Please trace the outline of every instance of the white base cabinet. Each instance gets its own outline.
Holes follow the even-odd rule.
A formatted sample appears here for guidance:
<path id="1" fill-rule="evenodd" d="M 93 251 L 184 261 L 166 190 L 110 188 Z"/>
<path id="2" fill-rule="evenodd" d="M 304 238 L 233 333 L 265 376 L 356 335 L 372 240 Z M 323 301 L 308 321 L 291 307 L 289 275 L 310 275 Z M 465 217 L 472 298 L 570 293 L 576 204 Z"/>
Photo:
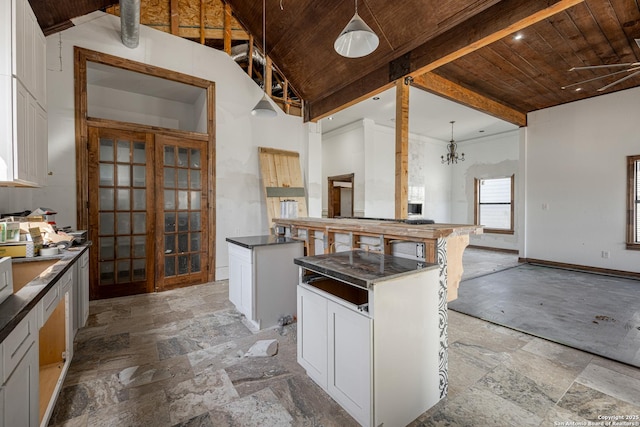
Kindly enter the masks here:
<path id="1" fill-rule="evenodd" d="M 296 295 L 295 290 L 298 280 L 298 272 L 293 260 L 303 256 L 303 242 L 283 238 L 281 243 L 277 237 L 271 236 L 249 236 L 251 237 L 228 238 L 229 268 L 229 299 L 246 318 L 252 328 L 258 330 L 278 325 L 278 320 L 284 316 L 294 316 L 296 312 Z"/>
<path id="2" fill-rule="evenodd" d="M 89 309 L 89 253 L 90 249 L 87 249 L 75 263 L 75 280 L 74 297 L 73 334 L 74 337 L 78 329 L 84 327 L 88 319 Z"/>
<path id="3" fill-rule="evenodd" d="M 442 335 L 446 338 L 446 325 L 439 320 L 440 294 L 446 296 L 446 292 L 439 292 L 440 287 L 437 268 L 426 268 L 403 275 L 377 280 L 367 288 L 346 283 L 344 274 L 331 275 L 325 268 L 327 264 L 323 261 L 321 269 L 308 271 L 304 266 L 300 268 L 300 281 L 297 291 L 298 304 L 297 353 L 298 362 L 312 379 L 319 385 L 359 423 L 364 426 L 405 426 L 430 408 L 446 395 L 446 384 L 441 384 L 442 377 L 446 383 L 446 352 L 441 340 Z M 379 267 L 374 263 L 356 271 L 376 271 Z M 303 258 L 295 262 L 303 266 L 306 260 L 339 255 Z M 341 268 L 348 264 L 348 257 L 339 262 Z"/>
<path id="4" fill-rule="evenodd" d="M 1 413 L 4 427 L 15 426 L 35 427 L 39 425 L 39 372 L 37 326 L 36 311 L 31 311 L 3 342 L 3 405 L 5 410 Z"/>

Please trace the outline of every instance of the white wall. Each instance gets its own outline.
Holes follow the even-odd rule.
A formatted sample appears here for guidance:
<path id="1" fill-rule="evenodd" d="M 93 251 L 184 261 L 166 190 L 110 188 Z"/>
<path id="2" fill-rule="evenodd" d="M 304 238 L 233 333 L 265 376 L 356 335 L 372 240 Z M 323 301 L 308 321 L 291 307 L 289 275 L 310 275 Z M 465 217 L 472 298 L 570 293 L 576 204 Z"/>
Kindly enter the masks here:
<path id="1" fill-rule="evenodd" d="M 259 175 L 258 146 L 272 147 L 301 152 L 302 171 L 308 162 L 306 148 L 307 132 L 301 118 L 286 115 L 276 107 L 279 117 L 268 120 L 252 117 L 250 111 L 263 94 L 260 89 L 225 53 L 143 26 L 140 30 L 140 43 L 137 49 L 126 48 L 119 39 L 120 23 L 119 18 L 99 12 L 74 20 L 76 26 L 47 38 L 47 74 L 49 126 L 49 185 L 43 190 L 15 189 L 0 189 L 0 209 L 7 210 L 34 209 L 35 203 L 58 210 L 57 224 L 75 227 L 76 219 L 73 46 L 78 46 L 145 63 L 210 80 L 216 82 L 216 206 L 217 210 L 216 233 L 216 280 L 228 277 L 228 258 L 225 238 L 230 236 L 263 234 L 269 231 Z"/>
<path id="2" fill-rule="evenodd" d="M 524 211 L 520 207 L 524 205 L 524 195 L 518 191 L 520 181 L 524 178 L 519 171 L 519 150 L 520 130 L 458 143 L 458 150 L 465 153 L 465 161 L 450 165 L 443 165 L 451 170 L 452 175 L 451 194 L 451 223 L 474 224 L 474 179 L 499 178 L 515 175 L 515 192 L 514 196 L 515 204 L 514 225 L 515 231 L 513 235 L 488 233 L 478 236 L 471 236 L 470 244 L 502 249 L 519 250 L 519 226 L 522 220 L 520 213 Z"/>
<path id="3" fill-rule="evenodd" d="M 524 257 L 634 272 L 640 272 L 639 252 L 625 249 L 626 213 L 626 156 L 640 154 L 640 141 L 637 118 L 640 107 L 640 88 L 635 88 L 534 112 L 528 115 L 528 132 L 526 146 L 527 190 L 526 225 L 526 244 Z M 603 250 L 611 254 L 607 260 L 602 257 Z"/>

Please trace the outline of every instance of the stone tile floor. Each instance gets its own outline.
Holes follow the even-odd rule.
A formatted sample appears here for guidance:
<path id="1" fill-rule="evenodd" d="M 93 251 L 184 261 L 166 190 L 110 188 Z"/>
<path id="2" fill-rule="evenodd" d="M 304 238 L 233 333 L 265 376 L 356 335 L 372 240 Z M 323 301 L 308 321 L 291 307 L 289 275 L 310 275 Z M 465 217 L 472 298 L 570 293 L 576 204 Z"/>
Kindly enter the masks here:
<path id="1" fill-rule="evenodd" d="M 296 361 L 296 325 L 253 333 L 245 327 L 240 316 L 229 302 L 227 281 L 222 281 L 160 293 L 91 302 L 89 324 L 78 332 L 74 357 L 49 425 L 66 426 L 350 426 L 356 422 L 310 380 Z M 601 416 L 640 416 L 640 370 L 451 311 L 449 315 L 449 396 L 413 422 L 411 426 L 553 426 L 602 421 Z M 248 358 L 242 356 L 257 340 L 274 338 L 279 341 L 279 351 L 274 357 Z M 640 419 L 622 420 L 628 421 L 640 423 Z"/>

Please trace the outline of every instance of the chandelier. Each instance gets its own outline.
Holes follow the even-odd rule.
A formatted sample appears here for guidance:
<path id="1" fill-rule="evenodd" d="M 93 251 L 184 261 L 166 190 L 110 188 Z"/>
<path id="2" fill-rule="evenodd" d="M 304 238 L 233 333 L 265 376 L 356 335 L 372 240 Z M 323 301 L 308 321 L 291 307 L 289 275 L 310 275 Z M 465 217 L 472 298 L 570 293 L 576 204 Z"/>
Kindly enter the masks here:
<path id="1" fill-rule="evenodd" d="M 458 161 L 465 161 L 464 152 L 459 156 L 456 150 L 457 149 L 457 145 L 453 137 L 453 126 L 456 121 L 451 121 L 451 139 L 447 147 L 447 152 L 446 157 L 441 155 L 441 163 L 443 164 L 445 163 L 449 165 L 451 164 L 458 163 Z"/>

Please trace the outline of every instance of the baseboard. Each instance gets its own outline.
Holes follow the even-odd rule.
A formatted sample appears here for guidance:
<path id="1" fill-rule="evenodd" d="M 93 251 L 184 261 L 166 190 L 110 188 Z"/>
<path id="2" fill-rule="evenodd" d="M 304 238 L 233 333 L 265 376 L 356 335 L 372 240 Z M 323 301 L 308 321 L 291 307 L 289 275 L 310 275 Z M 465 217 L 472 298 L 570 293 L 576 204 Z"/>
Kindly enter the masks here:
<path id="1" fill-rule="evenodd" d="M 592 273 L 628 278 L 640 280 L 640 273 L 596 267 L 580 265 L 544 260 L 528 258 L 519 258 L 519 262 L 526 262 L 530 264 L 534 264 L 546 266 L 581 271 Z"/>
<path id="2" fill-rule="evenodd" d="M 520 251 L 513 249 L 497 248 L 484 246 L 476 245 L 468 245 L 469 248 L 485 250 L 497 252 L 513 254 L 518 255 Z"/>

